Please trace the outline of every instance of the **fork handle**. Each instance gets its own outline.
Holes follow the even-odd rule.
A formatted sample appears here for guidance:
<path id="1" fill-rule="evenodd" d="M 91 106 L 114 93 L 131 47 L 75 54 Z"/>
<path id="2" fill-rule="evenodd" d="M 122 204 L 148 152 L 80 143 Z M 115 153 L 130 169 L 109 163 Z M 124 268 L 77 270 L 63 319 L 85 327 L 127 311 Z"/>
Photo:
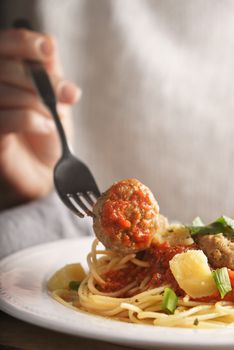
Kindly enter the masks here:
<path id="1" fill-rule="evenodd" d="M 52 114 L 54 121 L 56 125 L 60 140 L 61 143 L 63 156 L 68 156 L 72 154 L 68 145 L 66 135 L 62 124 L 57 111 L 56 103 L 56 99 L 54 91 L 48 75 L 46 71 L 41 63 L 37 61 L 25 60 L 25 63 L 29 69 L 33 80 L 40 96 L 47 107 L 48 107 Z M 16 19 L 13 23 L 13 28 L 23 28 L 29 30 L 33 30 L 31 25 L 29 21 L 23 18 L 21 19 Z M 42 86 L 46 84 L 47 92 L 46 97 Z"/>

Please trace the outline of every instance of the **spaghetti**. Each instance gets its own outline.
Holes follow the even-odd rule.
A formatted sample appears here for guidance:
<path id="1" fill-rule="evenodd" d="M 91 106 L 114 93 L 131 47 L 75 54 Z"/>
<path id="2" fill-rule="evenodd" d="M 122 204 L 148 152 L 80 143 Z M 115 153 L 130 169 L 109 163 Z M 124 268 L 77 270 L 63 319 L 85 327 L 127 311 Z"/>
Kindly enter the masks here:
<path id="1" fill-rule="evenodd" d="M 129 254 L 123 257 L 115 252 L 98 249 L 98 240 L 94 240 L 91 251 L 87 257 L 89 268 L 89 272 L 87 276 L 81 283 L 77 292 L 64 289 L 60 289 L 54 290 L 52 294 L 55 299 L 70 307 L 90 312 L 91 313 L 127 322 L 170 327 L 218 328 L 230 325 L 234 325 L 234 305 L 231 301 L 220 300 L 208 301 L 194 300 L 187 295 L 182 295 L 178 297 L 178 303 L 174 314 L 166 314 L 162 307 L 163 293 L 166 287 L 171 287 L 170 282 L 157 287 L 152 287 L 152 276 L 142 274 L 142 279 L 135 273 L 134 280 L 129 279 L 129 283 L 121 283 L 125 286 L 118 288 L 118 285 L 113 286 L 108 288 L 108 282 L 110 285 L 111 274 L 121 276 L 120 271 L 149 271 L 150 266 L 149 262 L 138 258 L 136 254 Z M 125 275 L 125 281 L 132 275 Z"/>

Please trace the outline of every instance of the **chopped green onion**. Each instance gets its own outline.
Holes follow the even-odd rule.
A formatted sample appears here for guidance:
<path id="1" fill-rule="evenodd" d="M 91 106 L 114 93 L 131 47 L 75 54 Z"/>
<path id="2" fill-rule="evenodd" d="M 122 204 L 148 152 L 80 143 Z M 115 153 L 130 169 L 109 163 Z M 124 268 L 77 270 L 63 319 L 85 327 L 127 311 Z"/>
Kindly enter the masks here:
<path id="1" fill-rule="evenodd" d="M 214 280 L 219 291 L 222 299 L 223 299 L 226 294 L 232 290 L 232 288 L 229 276 L 228 271 L 226 267 L 222 267 L 224 268 L 217 269 L 212 273 Z"/>
<path id="2" fill-rule="evenodd" d="M 78 291 L 79 287 L 81 283 L 80 281 L 70 281 L 69 286 L 70 289 L 73 290 Z"/>
<path id="3" fill-rule="evenodd" d="M 204 226 L 204 225 L 201 221 L 199 222 L 197 218 L 193 221 L 193 225 L 191 226 L 186 226 L 189 230 L 191 235 L 204 234 L 215 234 L 222 233 L 227 236 L 231 237 L 234 236 L 234 220 L 226 216 L 221 216 L 212 223 L 208 225 Z"/>
<path id="4" fill-rule="evenodd" d="M 170 288 L 165 288 L 163 296 L 162 305 L 164 311 L 170 314 L 173 314 L 177 306 L 178 298 L 174 291 Z"/>

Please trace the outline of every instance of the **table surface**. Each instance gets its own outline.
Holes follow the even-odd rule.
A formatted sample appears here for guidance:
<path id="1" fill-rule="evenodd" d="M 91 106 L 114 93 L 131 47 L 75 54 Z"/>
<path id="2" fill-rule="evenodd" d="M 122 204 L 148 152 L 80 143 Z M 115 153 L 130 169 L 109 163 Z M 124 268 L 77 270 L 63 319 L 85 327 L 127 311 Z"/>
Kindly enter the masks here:
<path id="1" fill-rule="evenodd" d="M 76 350 L 80 349 L 91 350 L 132 350 L 132 348 L 116 345 L 101 341 L 82 338 L 56 332 L 33 325 L 14 318 L 0 311 L 0 349 L 4 350 L 57 350 L 61 349 L 70 350 Z"/>

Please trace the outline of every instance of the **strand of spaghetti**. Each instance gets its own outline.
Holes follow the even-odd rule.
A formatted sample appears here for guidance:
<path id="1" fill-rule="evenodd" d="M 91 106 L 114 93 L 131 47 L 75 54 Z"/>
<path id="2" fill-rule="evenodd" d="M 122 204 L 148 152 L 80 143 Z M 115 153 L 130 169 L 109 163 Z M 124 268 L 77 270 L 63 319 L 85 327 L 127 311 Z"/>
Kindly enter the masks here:
<path id="1" fill-rule="evenodd" d="M 193 320 L 181 319 L 180 320 L 176 325 L 170 322 L 171 321 L 166 322 L 162 319 L 159 320 L 159 319 L 154 320 L 153 323 L 156 326 L 176 327 L 193 328 L 199 329 L 197 328 L 212 328 L 212 329 L 216 328 L 220 328 L 225 325 L 223 323 L 219 323 L 215 321 L 209 321 L 211 322 L 203 321 L 199 322 L 198 325 L 196 325 L 194 324 L 195 318 Z"/>
<path id="2" fill-rule="evenodd" d="M 112 251 L 106 250 L 95 250 L 95 255 L 110 255 L 111 256 L 116 254 Z"/>
<path id="3" fill-rule="evenodd" d="M 150 279 L 149 275 L 148 277 L 147 275 L 142 282 L 141 282 L 139 286 L 137 286 L 134 288 L 128 291 L 128 295 L 130 296 L 134 296 L 145 291 L 147 289 L 146 285 Z"/>
<path id="4" fill-rule="evenodd" d="M 138 306 L 131 304 L 125 302 L 124 304 L 124 302 L 120 304 L 121 308 L 133 311 L 134 312 L 138 313 L 142 311 Z"/>
<path id="5" fill-rule="evenodd" d="M 148 312 L 148 308 L 151 307 L 151 310 L 149 311 L 158 311 L 162 310 L 162 300 L 158 300 L 153 303 L 150 301 L 146 301 L 143 303 L 138 303 L 137 306 L 139 306 L 141 309 L 146 310 L 146 308 Z"/>
<path id="6" fill-rule="evenodd" d="M 197 315 L 196 317 L 199 322 L 201 321 L 214 319 L 220 317 L 224 316 L 225 314 L 225 313 L 213 312 L 214 313 L 209 313 L 202 315 Z M 194 315 L 193 317 L 189 316 L 191 317 L 187 317 L 187 320 L 191 320 L 192 318 L 194 321 Z"/>
<path id="7" fill-rule="evenodd" d="M 129 319 L 130 319 L 132 323 L 139 323 L 137 324 L 141 323 L 143 322 L 140 322 L 137 318 L 136 316 L 135 318 L 134 311 L 130 309 L 129 309 L 128 313 Z"/>
<path id="8" fill-rule="evenodd" d="M 130 297 L 135 296 L 141 292 L 146 291 L 147 289 L 146 287 L 142 288 L 139 287 L 141 286 L 136 286 L 136 287 L 131 289 L 131 290 L 128 291 L 128 296 Z"/>
<path id="9" fill-rule="evenodd" d="M 201 302 L 191 301 L 193 300 L 184 301 L 184 299 L 179 298 L 178 301 L 178 305 L 183 306 L 189 307 L 203 305 L 213 305 L 210 303 Z"/>
<path id="10" fill-rule="evenodd" d="M 136 294 L 136 292 L 140 291 L 139 290 L 139 286 L 137 286 L 133 288 L 128 291 L 127 296 L 132 296 Z"/>
<path id="11" fill-rule="evenodd" d="M 115 307 L 115 304 L 112 299 L 107 297 L 101 296 L 91 293 L 88 287 L 88 282 L 90 278 L 88 278 L 86 282 L 82 282 L 78 291 L 79 296 L 80 298 L 80 302 L 83 308 L 89 311 L 91 311 L 94 309 L 99 309 L 100 307 L 100 313 L 101 311 L 101 310 Z M 97 303 L 97 297 L 100 297 L 99 303 L 98 301 Z M 102 300 L 102 304 L 100 301 L 101 300 Z"/>
<path id="12" fill-rule="evenodd" d="M 89 278 L 88 276 L 84 281 L 83 280 L 78 290 L 78 295 L 80 299 L 81 304 L 82 304 L 89 300 L 89 291 L 87 287 L 88 282 Z"/>
<path id="13" fill-rule="evenodd" d="M 108 317 L 114 316 L 118 316 L 122 310 L 120 306 L 115 307 L 117 308 L 113 308 L 109 310 L 103 311 L 102 310 L 102 315 L 105 316 L 110 316 Z"/>
<path id="14" fill-rule="evenodd" d="M 95 239 L 92 244 L 91 249 L 91 253 L 93 257 L 93 260 L 96 265 L 97 262 L 96 253 L 96 249 L 99 242 L 97 239 Z"/>
<path id="15" fill-rule="evenodd" d="M 147 291 L 142 292 L 130 298 L 131 302 L 134 302 L 134 300 L 144 300 L 144 298 L 146 298 L 150 295 L 157 295 L 162 293 L 166 287 L 169 287 L 169 285 L 165 285 L 163 286 L 151 289 Z"/>
<path id="16" fill-rule="evenodd" d="M 103 295 L 103 293 L 98 290 L 95 286 L 94 281 L 95 276 L 91 275 L 90 276 L 87 282 L 87 286 L 89 291 L 90 292 L 94 294 L 98 294 Z"/>
<path id="17" fill-rule="evenodd" d="M 70 291 L 66 289 L 56 289 L 58 290 L 54 290 L 52 293 L 53 298 L 62 304 L 71 308 L 76 309 L 79 304 L 80 307 L 79 299 L 77 293 L 73 291 Z M 75 306 L 74 304 L 75 302 Z"/>
<path id="18" fill-rule="evenodd" d="M 136 255 L 134 254 L 129 254 L 124 257 L 120 258 L 119 263 L 117 264 L 122 265 L 123 265 L 129 261 L 135 258 Z"/>
<path id="19" fill-rule="evenodd" d="M 104 285 L 106 283 L 104 279 L 100 277 L 100 276 L 97 272 L 95 265 L 93 262 L 93 257 L 92 253 L 87 255 L 87 261 L 89 266 L 90 272 L 94 277 L 97 282 L 102 285 Z"/>
<path id="20" fill-rule="evenodd" d="M 89 297 L 89 301 L 95 304 L 97 308 L 102 308 L 106 309 L 110 308 L 114 308 L 120 305 L 121 303 L 122 302 L 117 299 L 119 298 L 112 298 L 112 300 L 108 300 L 107 297 L 102 296 L 103 300 L 95 298 L 98 296 L 90 295 Z"/>
<path id="21" fill-rule="evenodd" d="M 145 287 L 150 280 L 150 276 L 146 276 L 142 281 L 140 284 L 139 288 L 142 289 Z"/>
<path id="22" fill-rule="evenodd" d="M 173 326 L 178 325 L 181 323 L 181 319 L 187 319 L 187 315 L 188 316 L 192 314 L 197 317 L 194 317 L 194 319 L 198 317 L 197 316 L 198 311 L 211 309 L 210 308 L 209 304 L 208 306 L 198 306 L 183 312 L 178 313 L 173 315 L 168 315 L 167 318 L 166 323 L 164 317 L 161 316 L 164 314 L 159 314 L 157 318 L 154 322 L 155 325 L 166 326 Z"/>
<path id="23" fill-rule="evenodd" d="M 107 271 L 109 270 L 109 265 L 111 265 L 113 260 L 109 258 L 111 257 L 107 255 L 108 256 L 102 256 L 102 257 L 98 259 L 98 263 L 95 265 L 92 260 L 93 268 L 95 268 L 96 269 L 99 275 L 103 274 Z"/>
<path id="24" fill-rule="evenodd" d="M 154 304 L 155 302 L 162 301 L 163 297 L 163 295 L 162 294 L 158 294 L 156 295 L 149 295 L 146 299 L 146 295 L 145 297 L 141 297 L 137 299 L 137 303 L 142 303 L 146 302 L 149 303 Z"/>
<path id="25" fill-rule="evenodd" d="M 137 317 L 140 319 L 150 318 L 157 319 L 158 317 L 162 318 L 166 318 L 169 316 L 158 312 L 142 311 L 138 313 Z"/>
<path id="26" fill-rule="evenodd" d="M 171 320 L 178 318 L 176 317 L 183 318 L 199 312 L 200 311 L 208 310 L 212 308 L 212 305 L 199 305 L 201 306 L 196 306 L 189 309 L 185 311 L 178 313 L 180 314 L 171 315 L 169 316 Z"/>
<path id="27" fill-rule="evenodd" d="M 90 295 L 88 301 L 89 309 L 105 316 L 112 316 L 121 313 L 122 309 L 119 306 L 121 302 L 121 299 L 108 297 L 96 295 Z"/>
<path id="28" fill-rule="evenodd" d="M 93 269 L 95 269 L 98 274 L 100 275 L 104 274 L 107 269 L 107 267 L 111 260 L 110 261 L 109 256 L 103 256 L 97 261 L 99 262 L 95 265 L 93 262 L 92 257 L 91 260 L 90 259 Z"/>
<path id="29" fill-rule="evenodd" d="M 136 265 L 142 267 L 149 267 L 149 263 L 135 258 L 135 254 L 130 254 L 123 258 L 119 257 L 120 261 L 119 262 L 117 257 L 118 264 L 116 264 L 114 260 L 113 265 L 118 265 L 114 268 L 116 269 L 120 269 L 122 265 L 130 261 Z M 112 253 L 113 256 L 113 252 L 109 252 Z M 101 251 L 100 252 L 101 254 Z"/>
<path id="30" fill-rule="evenodd" d="M 116 257 L 111 260 L 110 261 L 108 265 L 103 268 L 103 272 L 105 272 L 113 270 L 115 266 L 118 266 L 118 263 L 119 259 L 120 258 Z"/>
<path id="31" fill-rule="evenodd" d="M 96 303 L 94 298 L 90 298 L 89 301 L 89 310 L 95 311 L 97 313 L 106 316 L 113 316 L 118 314 L 121 313 L 122 309 L 120 307 L 118 303 L 108 305 L 108 302 L 106 305 L 105 303 L 101 304 Z"/>
<path id="32" fill-rule="evenodd" d="M 138 266 L 143 267 L 148 267 L 150 266 L 148 262 L 140 260 L 136 258 L 134 258 L 130 261 L 133 263 Z"/>
<path id="33" fill-rule="evenodd" d="M 91 252 L 94 252 L 94 255 L 115 255 L 116 253 L 110 250 L 107 250 L 103 248 L 104 249 L 97 249 L 97 247 L 100 242 L 96 239 L 95 239 L 92 246 L 91 247 Z"/>
<path id="34" fill-rule="evenodd" d="M 134 281 L 121 289 L 115 292 L 111 292 L 107 293 L 99 291 L 94 285 L 93 276 L 90 276 L 89 280 L 88 281 L 88 287 L 90 291 L 94 294 L 97 294 L 105 296 L 112 296 L 114 297 L 122 295 L 130 289 L 137 283 Z"/>
<path id="35" fill-rule="evenodd" d="M 95 297 L 96 301 L 101 303 L 103 302 L 107 303 L 106 302 L 110 303 L 113 302 L 117 302 L 118 300 L 118 303 L 124 302 L 130 299 L 124 298 L 119 298 L 119 297 L 117 298 L 108 296 L 100 295 L 96 295 L 98 294 L 94 295 L 89 293 L 90 297 Z"/>
<path id="36" fill-rule="evenodd" d="M 161 317 L 159 317 L 153 321 L 154 325 L 161 326 L 165 326 L 176 327 L 180 326 L 187 327 L 192 327 L 196 325 L 197 322 L 199 324 L 195 327 L 202 328 L 205 326 L 209 328 L 216 323 L 218 322 L 212 319 L 211 319 L 203 321 L 204 320 L 199 321 L 199 315 L 196 315 L 196 313 L 193 317 L 187 318 L 188 317 L 183 318 L 171 319 L 169 315 L 166 320 Z M 196 319 L 196 323 L 194 322 Z"/>
<path id="37" fill-rule="evenodd" d="M 217 302 L 215 305 L 215 309 L 219 312 L 224 312 L 229 315 L 234 315 L 234 310 L 233 305 L 234 307 L 233 303 L 225 303 L 221 301 L 222 302 Z"/>
<path id="38" fill-rule="evenodd" d="M 162 309 L 162 305 L 161 301 L 156 304 L 151 306 L 147 306 L 147 305 L 144 307 L 141 308 L 144 309 L 144 312 L 160 312 L 164 311 Z"/>
<path id="39" fill-rule="evenodd" d="M 106 262 L 111 261 L 111 255 L 113 255 L 113 252 L 109 251 L 104 251 L 106 250 L 99 251 L 102 256 L 98 259 L 97 258 L 97 252 L 96 248 L 97 244 L 96 245 L 94 244 L 91 251 L 88 255 L 87 258 L 88 264 L 90 264 L 97 267 L 102 266 L 104 267 L 106 263 Z M 97 242 L 99 241 L 95 240 L 95 244 Z M 105 254 L 106 253 L 108 254 Z"/>
<path id="40" fill-rule="evenodd" d="M 129 298 L 119 298 L 105 297 L 101 295 L 93 295 L 93 298 L 95 298 L 97 304 L 98 302 L 105 305 L 109 304 L 110 301 L 114 301 L 118 303 L 119 305 L 122 302 L 129 302 Z M 141 308 L 145 307 L 149 305 L 149 301 L 142 303 L 138 303 L 138 304 Z M 159 298 L 160 304 L 161 302 L 162 296 L 158 296 Z M 154 302 L 155 304 L 155 300 L 150 301 L 150 303 Z"/>

